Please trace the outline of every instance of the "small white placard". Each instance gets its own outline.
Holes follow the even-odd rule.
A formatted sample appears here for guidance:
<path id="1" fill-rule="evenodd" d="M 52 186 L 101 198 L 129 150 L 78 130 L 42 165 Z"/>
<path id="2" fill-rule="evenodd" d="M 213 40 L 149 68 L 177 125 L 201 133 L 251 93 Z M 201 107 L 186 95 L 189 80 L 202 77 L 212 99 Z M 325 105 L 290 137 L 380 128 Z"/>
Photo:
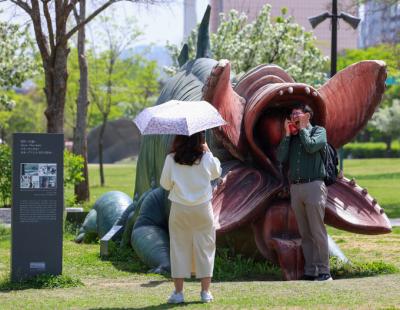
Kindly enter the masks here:
<path id="1" fill-rule="evenodd" d="M 30 269 L 33 270 L 44 271 L 46 268 L 46 263 L 44 262 L 30 262 Z"/>

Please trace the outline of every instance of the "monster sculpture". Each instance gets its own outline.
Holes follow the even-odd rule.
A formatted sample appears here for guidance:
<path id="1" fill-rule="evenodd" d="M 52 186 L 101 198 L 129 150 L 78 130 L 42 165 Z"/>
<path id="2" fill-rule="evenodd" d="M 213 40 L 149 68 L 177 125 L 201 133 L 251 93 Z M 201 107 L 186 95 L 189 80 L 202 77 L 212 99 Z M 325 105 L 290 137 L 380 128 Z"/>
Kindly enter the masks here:
<path id="1" fill-rule="evenodd" d="M 314 111 L 314 123 L 326 127 L 329 143 L 338 148 L 350 141 L 367 123 L 380 101 L 385 88 L 386 70 L 385 63 L 381 61 L 362 61 L 339 72 L 319 89 L 297 82 L 281 68 L 275 65 L 261 65 L 249 71 L 232 86 L 230 64 L 226 60 L 217 61 L 207 58 L 209 53 L 208 26 L 210 8 L 208 8 L 200 26 L 196 60 L 187 61 L 187 47 L 183 48 L 179 59 L 182 66 L 180 71 L 165 84 L 156 105 L 172 99 L 189 101 L 204 99 L 213 104 L 227 121 L 229 125 L 207 131 L 206 138 L 213 153 L 221 160 L 223 171 L 222 178 L 213 184 L 214 189 L 212 202 L 217 230 L 217 247 L 229 246 L 244 255 L 263 258 L 280 266 L 285 280 L 297 279 L 302 276 L 304 263 L 296 221 L 290 206 L 286 168 L 279 165 L 276 159 L 276 149 L 283 134 L 283 123 L 294 101 L 307 103 Z M 134 202 L 118 218 L 119 224 L 123 222 L 125 228 L 122 239 L 124 245 L 131 244 L 139 257 L 156 272 L 169 271 L 169 248 L 168 225 L 169 206 L 168 193 L 158 186 L 165 157 L 174 136 L 143 136 L 137 166 Z M 347 231 L 364 234 L 383 234 L 391 231 L 390 223 L 383 210 L 374 198 L 354 181 L 341 176 L 334 185 L 329 186 L 325 220 L 326 224 Z"/>

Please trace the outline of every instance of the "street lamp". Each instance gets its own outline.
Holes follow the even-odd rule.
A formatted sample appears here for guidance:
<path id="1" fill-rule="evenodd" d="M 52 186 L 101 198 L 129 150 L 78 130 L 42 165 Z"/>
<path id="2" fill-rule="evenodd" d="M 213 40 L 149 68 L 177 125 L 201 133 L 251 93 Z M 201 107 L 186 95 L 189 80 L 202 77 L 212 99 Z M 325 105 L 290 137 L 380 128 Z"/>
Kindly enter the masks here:
<path id="1" fill-rule="evenodd" d="M 342 12 L 338 16 L 337 9 L 337 0 L 332 0 L 332 14 L 327 11 L 321 14 L 316 16 L 310 17 L 308 19 L 313 29 L 327 18 L 332 18 L 331 45 L 331 72 L 330 76 L 332 77 L 336 74 L 337 68 L 337 31 L 338 19 L 341 18 L 347 23 L 354 29 L 356 29 L 361 20 L 361 19 L 352 15 Z M 340 170 L 343 170 L 343 148 L 340 148 Z"/>

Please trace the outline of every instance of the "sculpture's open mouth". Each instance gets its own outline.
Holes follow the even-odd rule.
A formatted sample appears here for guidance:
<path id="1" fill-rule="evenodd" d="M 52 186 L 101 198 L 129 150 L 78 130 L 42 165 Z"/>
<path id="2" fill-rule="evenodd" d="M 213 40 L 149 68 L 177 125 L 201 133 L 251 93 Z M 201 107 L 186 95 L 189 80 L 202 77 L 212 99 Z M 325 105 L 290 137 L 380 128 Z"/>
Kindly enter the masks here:
<path id="1" fill-rule="evenodd" d="M 284 125 L 285 119 L 288 119 L 294 104 L 301 102 L 310 106 L 314 112 L 313 123 L 324 126 L 326 115 L 325 106 L 318 92 L 310 86 L 299 83 L 278 83 L 276 84 L 268 84 L 256 90 L 250 98 L 247 104 L 244 117 L 244 128 L 251 153 L 262 167 L 268 171 L 279 177 L 279 173 L 277 169 L 276 150 L 284 134 Z"/>

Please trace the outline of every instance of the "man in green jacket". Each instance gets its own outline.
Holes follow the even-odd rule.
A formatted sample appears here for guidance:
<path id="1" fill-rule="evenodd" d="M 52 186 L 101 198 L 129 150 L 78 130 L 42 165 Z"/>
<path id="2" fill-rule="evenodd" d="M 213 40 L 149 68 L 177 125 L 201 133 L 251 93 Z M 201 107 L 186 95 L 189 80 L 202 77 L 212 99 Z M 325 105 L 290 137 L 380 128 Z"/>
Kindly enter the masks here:
<path id="1" fill-rule="evenodd" d="M 320 152 L 327 143 L 326 131 L 325 128 L 319 126 L 313 127 L 310 122 L 313 115 L 312 111 L 309 107 L 302 104 L 297 104 L 292 110 L 289 120 L 285 119 L 285 135 L 281 141 L 277 151 L 277 159 L 282 164 L 289 162 L 289 174 L 291 201 L 291 205 L 294 211 L 302 240 L 302 248 L 305 260 L 304 275 L 303 279 L 308 280 L 317 280 L 322 281 L 333 280 L 330 274 L 329 261 L 328 239 L 324 222 L 325 208 L 327 197 L 327 189 L 324 182 L 325 172 L 325 167 Z"/>

